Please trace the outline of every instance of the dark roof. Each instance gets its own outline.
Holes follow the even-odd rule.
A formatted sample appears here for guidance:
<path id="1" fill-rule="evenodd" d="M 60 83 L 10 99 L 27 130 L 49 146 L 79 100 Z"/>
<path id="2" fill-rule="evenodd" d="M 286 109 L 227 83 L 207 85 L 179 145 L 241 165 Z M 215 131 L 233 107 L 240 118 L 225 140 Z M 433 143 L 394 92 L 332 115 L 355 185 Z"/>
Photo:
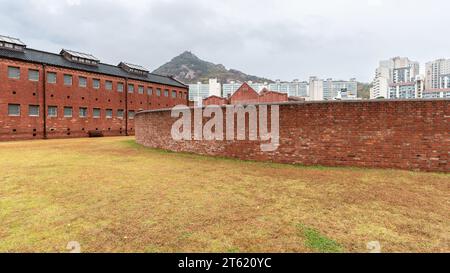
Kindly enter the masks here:
<path id="1" fill-rule="evenodd" d="M 33 49 L 25 48 L 24 51 L 17 51 L 0 48 L 0 57 L 13 59 L 55 66 L 65 68 L 78 70 L 125 78 L 173 86 L 176 87 L 187 88 L 186 85 L 170 77 L 150 73 L 146 76 L 142 75 L 142 76 L 126 72 L 118 66 L 100 63 L 94 66 L 71 62 L 66 59 L 62 56 L 58 54 L 41 51 Z"/>

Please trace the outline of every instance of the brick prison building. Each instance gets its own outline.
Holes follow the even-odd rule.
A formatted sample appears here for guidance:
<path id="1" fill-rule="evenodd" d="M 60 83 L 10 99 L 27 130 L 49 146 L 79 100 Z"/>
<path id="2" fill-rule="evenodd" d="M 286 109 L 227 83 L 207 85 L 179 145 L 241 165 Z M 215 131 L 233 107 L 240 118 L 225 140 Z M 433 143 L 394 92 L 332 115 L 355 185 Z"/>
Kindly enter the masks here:
<path id="1" fill-rule="evenodd" d="M 25 44 L 18 39 L 0 36 L 0 140 L 49 138 L 82 137 L 93 135 L 113 136 L 134 134 L 134 116 L 137 111 L 167 108 L 182 104 L 188 105 L 188 87 L 175 79 L 150 73 L 144 67 L 123 62 L 116 66 L 102 63 L 92 55 L 64 49 L 58 54 L 27 48 Z"/>
<path id="2" fill-rule="evenodd" d="M 259 93 L 252 88 L 249 84 L 243 83 L 239 89 L 235 92 L 228 98 L 224 98 L 216 96 L 211 96 L 207 98 L 203 99 L 203 105 L 225 105 L 229 104 L 233 105 L 240 104 L 246 104 L 269 103 L 277 103 L 288 102 L 289 98 L 287 94 L 273 91 L 269 91 L 269 90 L 265 88 Z"/>

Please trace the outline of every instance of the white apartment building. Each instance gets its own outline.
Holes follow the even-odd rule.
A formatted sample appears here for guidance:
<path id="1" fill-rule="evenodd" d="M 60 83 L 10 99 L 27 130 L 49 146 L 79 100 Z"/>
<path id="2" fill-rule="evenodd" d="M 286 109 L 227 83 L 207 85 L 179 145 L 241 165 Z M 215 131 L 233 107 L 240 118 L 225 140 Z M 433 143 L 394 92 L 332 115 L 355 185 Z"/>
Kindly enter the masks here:
<path id="1" fill-rule="evenodd" d="M 450 59 L 439 59 L 434 61 L 426 63 L 426 74 L 425 85 L 424 98 L 450 98 Z"/>
<path id="2" fill-rule="evenodd" d="M 217 79 L 209 79 L 208 84 L 204 84 L 200 82 L 196 84 L 190 84 L 189 87 L 189 100 L 196 101 L 194 102 L 201 101 L 210 96 L 221 96 L 221 85 L 218 81 Z"/>
<path id="3" fill-rule="evenodd" d="M 319 101 L 324 100 L 323 92 L 324 82 L 323 80 L 319 79 L 316 77 L 310 77 L 309 84 L 309 95 L 306 99 L 306 100 L 311 101 Z"/>
<path id="4" fill-rule="evenodd" d="M 226 98 L 229 96 L 230 96 L 240 88 L 242 84 L 241 82 L 231 81 L 228 83 L 224 83 L 222 86 L 222 97 Z"/>
<path id="5" fill-rule="evenodd" d="M 400 57 L 396 57 L 389 60 L 381 61 L 378 68 L 376 69 L 375 76 L 373 83 L 373 86 L 370 91 L 370 98 L 374 99 L 382 97 L 383 98 L 389 98 L 391 93 L 391 88 L 397 86 L 402 86 L 409 85 L 411 90 L 411 86 L 415 82 L 416 78 L 419 74 L 420 67 L 418 62 L 411 61 L 407 58 Z"/>
<path id="6" fill-rule="evenodd" d="M 288 94 L 288 96 L 297 97 L 307 97 L 308 95 L 308 82 L 304 81 L 300 81 L 296 79 L 291 82 L 282 82 L 278 79 L 275 83 L 269 84 L 268 88 L 269 90 Z"/>
<path id="7" fill-rule="evenodd" d="M 449 88 L 450 68 L 450 59 L 439 59 L 434 61 L 426 63 L 426 81 L 425 86 L 426 90 Z"/>
<path id="8" fill-rule="evenodd" d="M 357 99 L 357 82 L 355 78 L 353 78 L 348 81 L 340 81 L 342 80 L 337 81 L 330 78 L 323 82 L 323 97 L 325 100 L 342 99 Z"/>

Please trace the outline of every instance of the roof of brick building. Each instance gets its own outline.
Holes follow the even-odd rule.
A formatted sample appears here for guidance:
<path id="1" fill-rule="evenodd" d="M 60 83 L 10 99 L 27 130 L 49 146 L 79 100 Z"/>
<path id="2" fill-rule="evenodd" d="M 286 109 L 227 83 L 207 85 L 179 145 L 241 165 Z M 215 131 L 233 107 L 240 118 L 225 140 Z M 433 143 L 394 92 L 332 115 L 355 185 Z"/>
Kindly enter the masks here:
<path id="1" fill-rule="evenodd" d="M 186 85 L 170 77 L 149 73 L 146 75 L 137 75 L 126 71 L 117 66 L 101 63 L 97 65 L 90 65 L 72 62 L 63 57 L 62 55 L 28 48 L 26 48 L 22 51 L 17 51 L 0 48 L 0 57 L 9 58 L 23 61 L 43 64 L 55 66 L 64 68 L 84 71 L 131 79 L 179 87 L 186 88 Z"/>

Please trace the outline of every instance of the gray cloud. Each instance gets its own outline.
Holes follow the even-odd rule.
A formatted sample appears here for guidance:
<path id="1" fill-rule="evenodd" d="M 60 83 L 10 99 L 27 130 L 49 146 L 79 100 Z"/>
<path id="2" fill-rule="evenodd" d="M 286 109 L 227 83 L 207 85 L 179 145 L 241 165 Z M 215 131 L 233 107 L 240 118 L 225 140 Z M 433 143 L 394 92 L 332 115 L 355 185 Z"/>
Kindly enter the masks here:
<path id="1" fill-rule="evenodd" d="M 225 1 L 201 0 L 182 1 L 166 0 L 151 1 L 137 0 L 132 1 L 82 0 L 51 0 L 17 1 L 0 0 L 0 33 L 21 38 L 29 47 L 54 51 L 66 48 L 88 52 L 98 56 L 102 61 L 115 64 L 123 60 L 141 64 L 154 69 L 185 50 L 191 50 L 201 58 L 249 73 L 274 79 L 290 80 L 296 78 L 305 79 L 312 74 L 322 77 L 346 78 L 355 77 L 364 81 L 369 81 L 379 60 L 398 55 L 407 56 L 422 62 L 441 57 L 449 57 L 450 39 L 447 34 L 450 20 L 446 13 L 450 7 L 450 2 L 441 0 L 319 0 L 313 1 L 277 0 L 229 0 Z"/>

